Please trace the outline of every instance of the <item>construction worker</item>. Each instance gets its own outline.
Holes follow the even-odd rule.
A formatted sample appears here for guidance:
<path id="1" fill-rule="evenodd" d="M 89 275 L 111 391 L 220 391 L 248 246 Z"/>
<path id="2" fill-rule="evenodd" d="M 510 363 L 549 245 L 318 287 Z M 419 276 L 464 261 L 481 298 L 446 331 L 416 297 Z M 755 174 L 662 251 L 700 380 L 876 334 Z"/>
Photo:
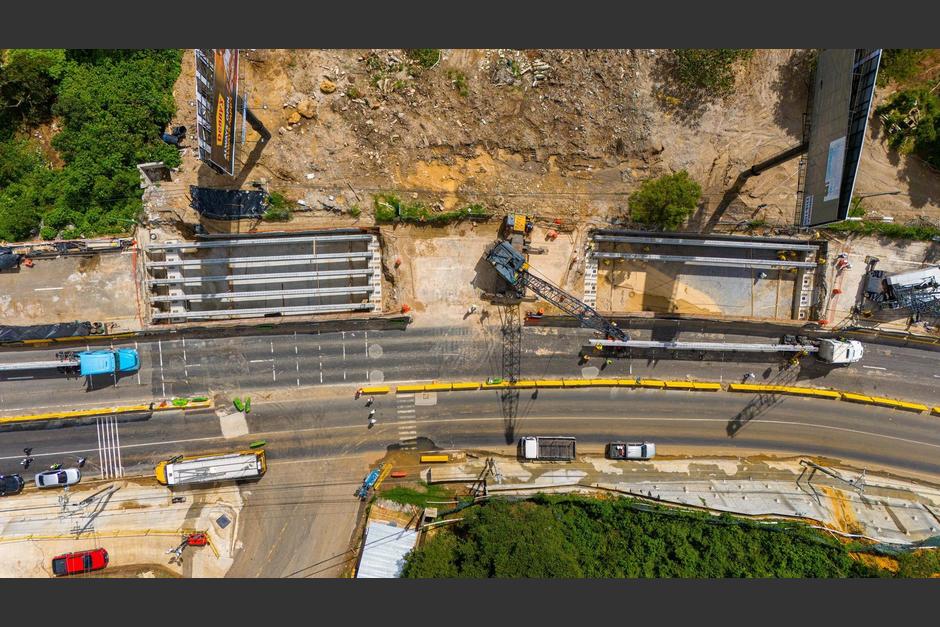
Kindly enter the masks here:
<path id="1" fill-rule="evenodd" d="M 371 419 L 375 416 L 376 411 L 375 409 L 371 409 L 369 413 L 370 420 Z"/>
<path id="2" fill-rule="evenodd" d="M 33 449 L 32 447 L 28 447 L 23 449 L 24 455 L 27 457 L 29 457 Z"/>
<path id="3" fill-rule="evenodd" d="M 369 420 L 369 428 L 371 428 L 375 425 L 377 421 L 374 417 L 370 417 Z"/>
<path id="4" fill-rule="evenodd" d="M 57 470 L 61 469 L 62 465 L 61 463 L 57 463 L 50 466 L 50 470 Z"/>
<path id="5" fill-rule="evenodd" d="M 87 460 L 87 458 L 83 457 L 79 457 L 77 463 L 79 468 L 82 468 L 85 464 Z"/>
<path id="6" fill-rule="evenodd" d="M 374 402 L 374 397 L 372 397 L 370 396 L 367 401 L 366 404 L 367 407 L 372 405 Z"/>
<path id="7" fill-rule="evenodd" d="M 32 457 L 27 457 L 22 460 L 21 460 L 20 464 L 23 466 L 24 470 L 29 468 L 30 464 L 32 463 L 33 459 Z"/>

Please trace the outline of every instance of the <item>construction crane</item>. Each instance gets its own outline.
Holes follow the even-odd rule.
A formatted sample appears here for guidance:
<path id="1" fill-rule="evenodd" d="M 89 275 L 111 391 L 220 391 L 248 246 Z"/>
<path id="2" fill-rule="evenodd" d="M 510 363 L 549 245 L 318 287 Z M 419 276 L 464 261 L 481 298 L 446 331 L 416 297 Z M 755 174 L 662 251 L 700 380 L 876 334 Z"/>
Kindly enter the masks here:
<path id="1" fill-rule="evenodd" d="M 517 296 L 521 298 L 526 288 L 530 289 L 539 296 L 568 314 L 577 318 L 583 326 L 592 328 L 602 333 L 607 338 L 623 341 L 629 340 L 629 336 L 614 323 L 600 315 L 595 309 L 547 281 L 532 274 L 523 254 L 506 241 L 499 241 L 487 252 L 486 259 L 503 279 L 513 288 Z"/>

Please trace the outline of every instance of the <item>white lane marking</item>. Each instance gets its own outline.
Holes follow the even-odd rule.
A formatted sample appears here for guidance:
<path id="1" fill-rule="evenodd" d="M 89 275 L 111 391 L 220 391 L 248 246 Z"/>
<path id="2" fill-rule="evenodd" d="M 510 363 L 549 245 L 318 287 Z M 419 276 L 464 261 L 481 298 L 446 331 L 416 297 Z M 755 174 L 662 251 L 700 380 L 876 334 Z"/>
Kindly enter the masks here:
<path id="1" fill-rule="evenodd" d="M 366 331 L 364 332 L 365 342 L 365 355 L 367 362 L 366 370 L 365 375 L 365 382 L 369 382 L 368 358 L 369 357 L 368 332 Z"/>
<path id="2" fill-rule="evenodd" d="M 61 290 L 65 288 L 61 287 L 46 287 L 44 288 L 34 288 L 34 291 L 44 291 Z"/>
<path id="3" fill-rule="evenodd" d="M 98 442 L 98 454 L 99 466 L 101 474 L 101 478 L 104 479 L 105 478 L 103 461 L 103 452 L 101 444 L 101 430 L 100 417 L 96 419 L 96 430 Z"/>
<path id="4" fill-rule="evenodd" d="M 295 351 L 296 377 L 297 385 L 299 388 L 301 385 L 300 381 L 299 358 L 299 350 L 297 344 L 297 334 L 295 330 L 294 334 L 295 346 L 294 345 Z"/>
<path id="5" fill-rule="evenodd" d="M 271 359 L 255 359 L 253 360 L 249 360 L 249 363 L 263 363 L 272 362 L 275 360 Z"/>
<path id="6" fill-rule="evenodd" d="M 116 416 L 114 417 L 115 439 L 115 449 L 117 456 L 117 460 L 119 471 L 119 477 L 124 477 L 124 468 L 122 464 L 121 449 L 120 445 L 119 432 L 119 424 Z"/>
<path id="7" fill-rule="evenodd" d="M 7 377 L 6 380 L 29 380 L 35 378 L 31 376 L 22 376 L 20 377 Z"/>
<path id="8" fill-rule="evenodd" d="M 888 369 L 884 367 L 869 366 L 867 365 L 862 365 L 863 368 L 878 370 L 882 370 L 883 371 Z"/>
<path id="9" fill-rule="evenodd" d="M 143 385 L 142 384 L 140 376 L 140 368 L 138 367 L 136 374 L 137 379 L 139 385 Z M 138 353 L 138 359 L 139 357 L 139 348 L 137 340 L 133 343 L 135 344 L 135 349 Z"/>
<path id="10" fill-rule="evenodd" d="M 185 343 L 185 336 L 182 339 L 182 350 L 184 361 L 184 375 L 188 382 L 188 373 L 186 352 Z"/>
<path id="11" fill-rule="evenodd" d="M 162 350 L 162 341 L 158 340 L 159 363 L 160 367 L 160 374 L 162 393 L 162 397 L 166 398 L 165 384 L 164 375 L 163 363 Z"/>

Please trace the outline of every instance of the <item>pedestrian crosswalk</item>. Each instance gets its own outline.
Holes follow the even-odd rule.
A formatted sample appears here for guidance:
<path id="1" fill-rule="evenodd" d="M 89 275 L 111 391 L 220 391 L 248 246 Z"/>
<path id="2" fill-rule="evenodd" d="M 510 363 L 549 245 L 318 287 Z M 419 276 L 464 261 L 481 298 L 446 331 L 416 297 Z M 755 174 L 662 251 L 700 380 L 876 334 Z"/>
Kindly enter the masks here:
<path id="1" fill-rule="evenodd" d="M 416 448 L 417 440 L 417 428 L 414 394 L 400 394 L 396 396 L 399 442 L 402 449 L 413 450 Z"/>
<path id="2" fill-rule="evenodd" d="M 99 465 L 102 479 L 120 478 L 124 476 L 124 468 L 122 464 L 117 416 L 111 415 L 96 418 L 96 422 L 98 441 Z"/>

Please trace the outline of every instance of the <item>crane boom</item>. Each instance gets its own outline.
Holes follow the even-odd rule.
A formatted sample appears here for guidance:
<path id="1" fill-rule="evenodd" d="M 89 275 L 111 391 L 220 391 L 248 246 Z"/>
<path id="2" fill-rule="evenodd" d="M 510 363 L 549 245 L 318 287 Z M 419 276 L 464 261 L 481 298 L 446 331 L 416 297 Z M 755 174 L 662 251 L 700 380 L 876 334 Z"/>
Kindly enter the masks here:
<path id="1" fill-rule="evenodd" d="M 528 269 L 528 264 L 522 254 L 516 250 L 507 241 L 499 241 L 489 252 L 486 257 L 503 279 L 520 293 L 527 287 L 539 296 L 568 314 L 577 318 L 583 326 L 602 332 L 607 337 L 622 341 L 628 340 L 629 336 L 612 322 L 599 314 L 595 309 L 547 281 L 533 275 Z"/>

